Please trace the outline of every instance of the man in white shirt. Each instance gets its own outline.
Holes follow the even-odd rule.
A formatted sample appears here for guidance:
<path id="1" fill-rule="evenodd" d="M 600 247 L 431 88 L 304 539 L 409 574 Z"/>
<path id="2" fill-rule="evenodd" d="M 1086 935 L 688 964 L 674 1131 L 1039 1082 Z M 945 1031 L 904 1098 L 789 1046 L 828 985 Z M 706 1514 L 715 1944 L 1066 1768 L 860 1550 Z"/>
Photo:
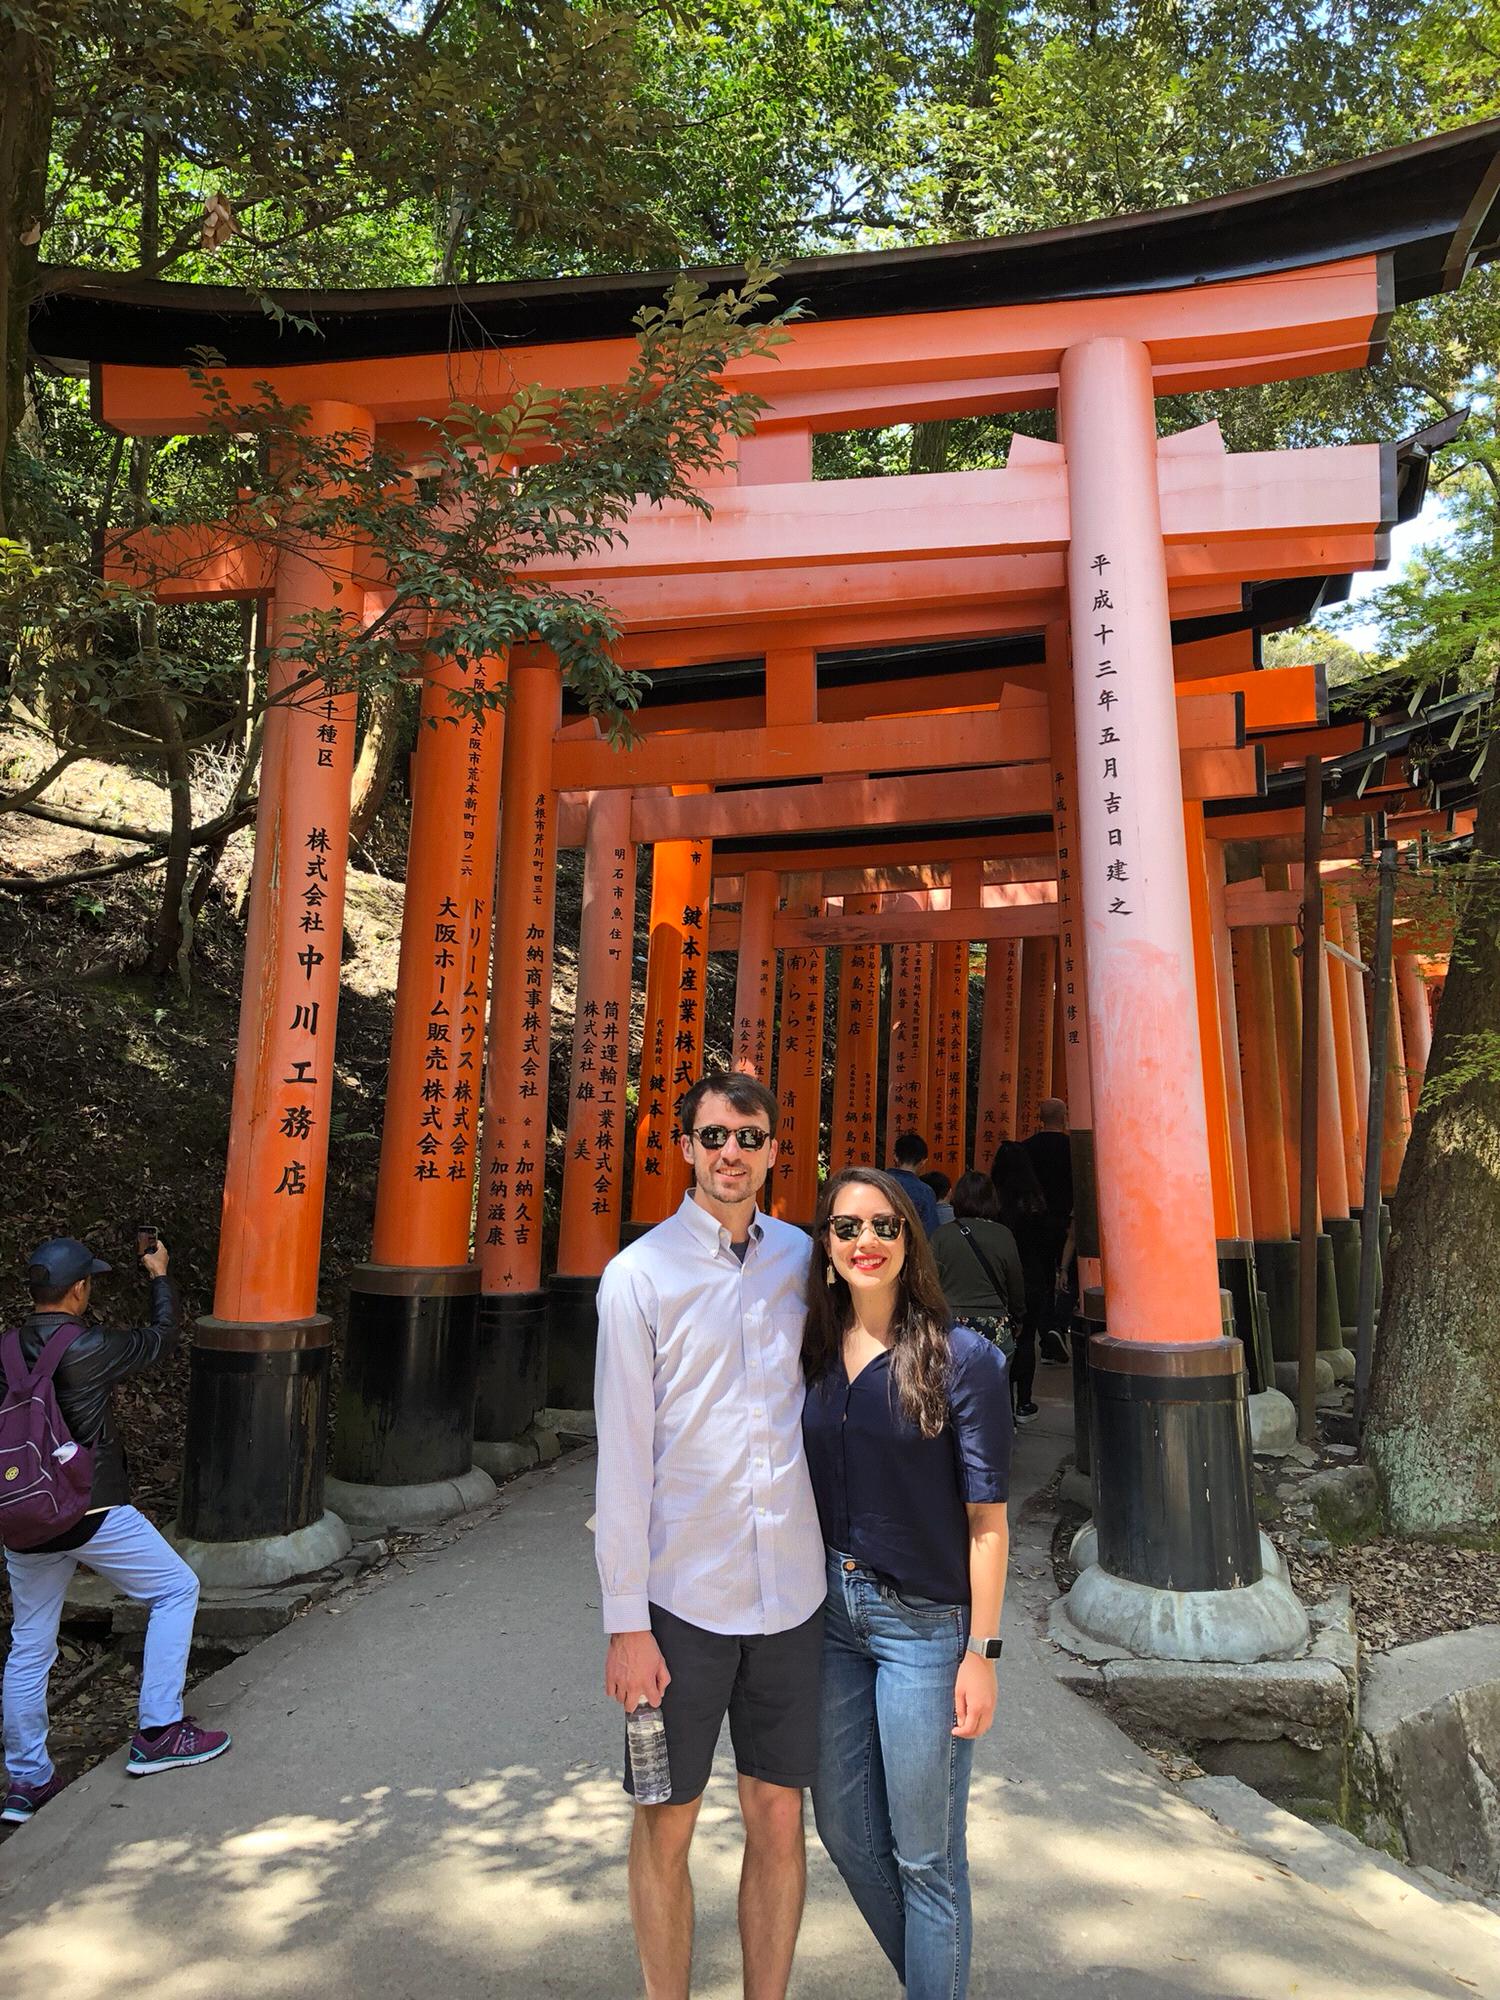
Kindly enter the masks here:
<path id="1" fill-rule="evenodd" d="M 629 1716 L 641 1704 L 662 1707 L 672 1781 L 671 1802 L 636 1808 L 630 1848 L 630 1903 L 648 2000 L 689 2000 L 693 1932 L 689 1847 L 725 1714 L 729 1717 L 746 1839 L 739 1900 L 745 2000 L 784 2000 L 806 1888 L 802 1793 L 816 1771 L 825 1556 L 802 1443 L 800 1354 L 811 1243 L 804 1232 L 760 1212 L 756 1201 L 776 1154 L 777 1101 L 763 1085 L 742 1074 L 706 1076 L 682 1100 L 680 1144 L 695 1181 L 678 1212 L 613 1258 L 600 1281 L 595 1403 L 599 1441 L 596 1549 L 608 1643 L 604 1685 Z"/>

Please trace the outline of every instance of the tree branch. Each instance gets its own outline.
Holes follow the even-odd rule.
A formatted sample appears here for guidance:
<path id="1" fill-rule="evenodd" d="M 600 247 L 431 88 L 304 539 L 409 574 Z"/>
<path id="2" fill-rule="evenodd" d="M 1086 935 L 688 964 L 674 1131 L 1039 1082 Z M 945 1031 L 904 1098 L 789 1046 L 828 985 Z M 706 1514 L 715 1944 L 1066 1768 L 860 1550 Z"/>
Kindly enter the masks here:
<path id="1" fill-rule="evenodd" d="M 158 850 L 142 852 L 113 862 L 59 876 L 39 877 L 0 877 L 0 890 L 19 895 L 43 894 L 80 883 L 104 879 L 138 869 L 162 864 L 166 858 L 167 836 L 160 836 Z M 250 821 L 255 812 L 255 801 L 247 801 L 243 807 L 195 830 L 188 844 L 194 849 L 216 840 Z"/>
<path id="2" fill-rule="evenodd" d="M 7 795 L 0 795 L 0 811 L 24 809 L 41 796 L 67 767 L 85 755 L 81 749 L 75 748 L 63 752 L 50 767 L 21 792 Z"/>
<path id="3" fill-rule="evenodd" d="M 95 836 L 136 843 L 149 847 L 167 847 L 171 837 L 169 832 L 126 826 L 113 826 L 58 808 L 33 803 L 21 804 L 5 801 L 9 808 L 30 817 Z M 192 844 L 199 844 L 246 823 L 253 813 L 253 802 L 233 813 L 222 814 L 195 831 Z"/>

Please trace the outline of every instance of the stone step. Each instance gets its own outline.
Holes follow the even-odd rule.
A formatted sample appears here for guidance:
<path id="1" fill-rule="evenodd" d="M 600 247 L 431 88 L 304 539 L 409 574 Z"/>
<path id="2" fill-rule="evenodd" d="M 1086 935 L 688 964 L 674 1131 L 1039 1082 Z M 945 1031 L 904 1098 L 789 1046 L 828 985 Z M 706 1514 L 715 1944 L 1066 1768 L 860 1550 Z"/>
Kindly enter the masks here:
<path id="1" fill-rule="evenodd" d="M 1337 1898 L 1352 1914 L 1377 1931 L 1427 1955 L 1457 1981 L 1487 1997 L 1496 1993 L 1500 1954 L 1500 1911 L 1466 1896 L 1457 1884 L 1443 1887 L 1379 1851 L 1368 1848 L 1340 1827 L 1318 1827 L 1276 1806 L 1233 1777 L 1209 1777 L 1183 1782 L 1182 1794 L 1243 1841 L 1248 1849 Z"/>

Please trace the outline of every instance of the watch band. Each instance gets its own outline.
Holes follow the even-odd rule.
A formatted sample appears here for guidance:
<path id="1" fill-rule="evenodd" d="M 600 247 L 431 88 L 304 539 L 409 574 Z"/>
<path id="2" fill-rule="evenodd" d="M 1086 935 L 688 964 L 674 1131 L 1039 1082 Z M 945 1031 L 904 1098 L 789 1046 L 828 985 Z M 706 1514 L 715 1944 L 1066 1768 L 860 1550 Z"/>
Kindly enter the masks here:
<path id="1" fill-rule="evenodd" d="M 999 1636 L 987 1638 L 970 1636 L 966 1650 L 982 1658 L 992 1661 L 997 1660 L 1001 1657 L 1003 1641 Z"/>

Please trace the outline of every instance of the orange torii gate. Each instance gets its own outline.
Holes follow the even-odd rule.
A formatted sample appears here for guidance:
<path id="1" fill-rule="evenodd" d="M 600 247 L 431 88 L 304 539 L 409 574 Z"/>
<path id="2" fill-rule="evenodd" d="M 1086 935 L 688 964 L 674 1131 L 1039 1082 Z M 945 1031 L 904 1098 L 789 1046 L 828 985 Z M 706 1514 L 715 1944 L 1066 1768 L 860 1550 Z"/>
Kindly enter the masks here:
<path id="1" fill-rule="evenodd" d="M 628 984 L 609 952 L 640 793 L 669 786 L 686 823 L 652 848 L 679 868 L 649 975 L 647 1074 L 679 1077 L 702 1049 L 702 1000 L 685 978 L 709 947 L 714 875 L 736 838 L 690 820 L 736 785 L 989 772 L 996 798 L 1027 796 L 1013 769 L 1041 763 L 1058 873 L 1055 985 L 1070 1097 L 1089 1106 L 1108 1332 L 1090 1342 L 1100 1557 L 1069 1600 L 1084 1630 L 1143 1646 L 1285 1650 L 1304 1628 L 1294 1600 L 1262 1567 L 1250 1498 L 1242 1347 L 1222 1334 L 1217 1242 L 1242 1193 L 1217 1134 L 1230 1094 L 1205 1090 L 1204 1017 L 1234 986 L 1201 974 L 1217 905 L 1197 808 L 1255 789 L 1216 760 L 1243 756 L 1243 714 L 1226 730 L 1220 690 L 1176 687 L 1173 629 L 1247 626 L 1246 588 L 1267 578 L 1324 577 L 1381 562 L 1393 506 L 1393 453 L 1376 446 L 1232 456 L 1212 428 L 1160 438 L 1157 397 L 1365 365 L 1379 349 L 1391 302 L 1453 284 L 1493 246 L 1494 126 L 1222 200 L 1033 238 L 820 260 L 789 271 L 784 286 L 812 308 L 781 348 L 730 371 L 767 400 L 706 520 L 671 508 L 633 520 L 621 545 L 565 572 L 606 598 L 623 627 L 621 658 L 660 674 L 748 656 L 766 662 L 752 712 L 615 752 L 565 720 L 558 662 L 535 647 L 512 652 L 505 724 L 473 732 L 460 757 L 465 811 L 423 740 L 396 1037 L 375 1257 L 357 1282 L 349 1335 L 355 1415 L 373 1451 L 341 1459 L 340 1503 L 392 1518 L 398 1485 L 453 1503 L 470 1385 L 492 1445 L 529 1423 L 547 1378 L 542 1218 L 556 854 L 569 794 L 588 794 L 584 1036 L 575 1029 L 562 1275 L 583 1302 L 618 1209 L 627 1085 L 620 1027 Z M 273 715 L 263 776 L 219 1288 L 197 1334 L 182 1529 L 206 1571 L 249 1546 L 259 1571 L 289 1573 L 338 1543 L 324 1500 L 320 1449 L 331 1327 L 316 1305 L 352 714 L 332 698 Z M 420 463 L 425 424 L 459 399 L 496 407 L 518 382 L 574 386 L 619 379 L 629 361 L 629 318 L 660 281 L 613 277 L 468 289 L 457 319 L 449 291 L 297 298 L 274 340 L 255 300 L 202 288 L 150 285 L 92 300 L 85 281 L 55 284 L 33 322 L 41 354 L 91 368 L 96 416 L 128 434 L 167 435 L 205 427 L 203 396 L 178 364 L 207 336 L 231 399 L 265 379 L 321 429 L 381 436 Z M 1016 438 L 1005 471 L 878 481 L 813 481 L 814 432 L 1041 406 L 1057 410 L 1056 445 Z M 939 679 L 903 711 L 821 683 L 825 655 L 1045 633 L 1039 702 L 959 703 Z M 267 559 L 232 522 L 217 536 L 154 541 L 174 562 L 177 596 L 270 595 L 282 627 L 302 607 L 330 611 L 379 581 L 315 548 Z M 804 876 L 790 920 L 763 881 L 746 893 L 745 1063 L 764 1064 L 774 1036 L 757 1028 L 779 924 L 816 925 L 840 842 L 800 847 L 790 826 L 734 873 Z M 479 1256 L 459 1254 L 453 1217 L 475 1174 L 475 1017 L 487 923 L 492 947 L 478 1162 Z M 456 894 L 463 824 L 492 793 L 499 759 L 499 873 Z M 972 877 L 970 908 L 900 912 L 902 923 L 945 919 L 949 944 L 1005 937 Z M 949 840 L 948 865 L 985 861 L 998 845 L 991 829 Z M 570 1335 L 553 1380 L 578 1384 L 583 1355 Z M 886 912 L 849 910 L 836 921 L 878 931 Z"/>

